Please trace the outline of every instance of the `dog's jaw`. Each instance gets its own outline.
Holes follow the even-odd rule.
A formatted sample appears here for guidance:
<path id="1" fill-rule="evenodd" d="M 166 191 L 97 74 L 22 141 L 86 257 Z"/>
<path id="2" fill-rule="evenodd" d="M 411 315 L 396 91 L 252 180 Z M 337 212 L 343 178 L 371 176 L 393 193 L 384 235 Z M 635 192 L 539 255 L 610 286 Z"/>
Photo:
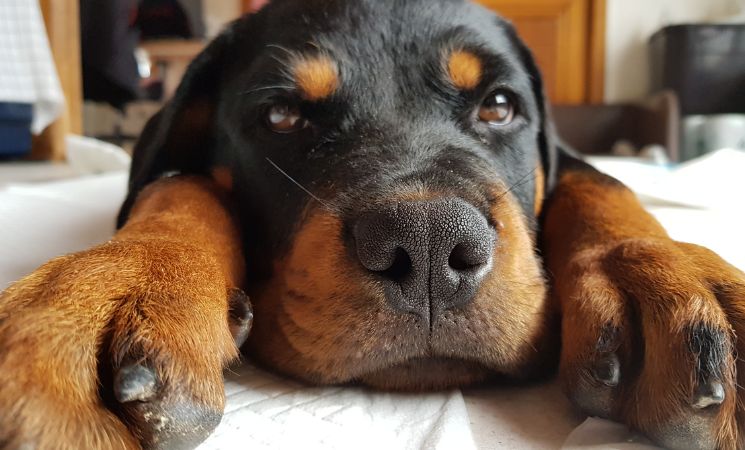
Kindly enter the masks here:
<path id="1" fill-rule="evenodd" d="M 358 378 L 360 382 L 375 389 L 401 391 L 432 391 L 450 388 L 467 386 L 486 381 L 496 375 L 493 371 L 476 362 L 458 359 L 444 358 L 415 358 L 402 363 L 366 374 Z"/>

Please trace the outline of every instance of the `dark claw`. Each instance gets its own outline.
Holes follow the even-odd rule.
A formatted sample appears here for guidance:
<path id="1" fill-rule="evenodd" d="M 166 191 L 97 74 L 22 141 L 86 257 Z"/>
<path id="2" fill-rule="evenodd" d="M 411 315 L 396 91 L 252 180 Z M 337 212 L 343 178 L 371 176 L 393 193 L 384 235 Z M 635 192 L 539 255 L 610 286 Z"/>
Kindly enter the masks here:
<path id="1" fill-rule="evenodd" d="M 696 409 L 705 409 L 709 407 L 722 404 L 726 396 L 724 386 L 721 380 L 725 377 L 723 369 L 727 366 L 726 356 L 732 354 L 731 342 L 727 333 L 723 331 L 704 324 L 702 324 L 691 328 L 690 333 L 689 347 L 695 358 L 698 383 L 691 400 L 692 407 Z"/>
<path id="2" fill-rule="evenodd" d="M 620 328 L 610 323 L 606 323 L 602 329 L 596 345 L 596 351 L 600 353 L 611 353 L 616 351 L 620 347 L 621 341 L 621 332 Z"/>
<path id="3" fill-rule="evenodd" d="M 146 367 L 141 364 L 135 364 L 123 367 L 116 374 L 113 388 L 116 399 L 121 403 L 126 403 L 134 401 L 147 401 L 152 399 L 158 391 L 158 383 L 157 378 L 152 369 Z"/>
<path id="4" fill-rule="evenodd" d="M 620 362 L 618 356 L 614 353 L 608 355 L 604 355 L 599 361 L 595 363 L 593 370 L 595 378 L 604 384 L 610 387 L 614 387 L 618 385 L 620 381 Z"/>
<path id="5" fill-rule="evenodd" d="M 253 317 L 253 312 L 251 303 L 247 295 L 241 289 L 235 288 L 231 288 L 228 293 L 229 309 L 229 318 L 230 330 L 237 347 L 241 347 L 248 337 L 252 325 Z"/>
<path id="6" fill-rule="evenodd" d="M 716 405 L 721 405 L 724 401 L 726 396 L 724 386 L 720 381 L 715 380 L 713 381 L 703 381 L 696 389 L 693 396 L 692 403 L 693 408 L 698 409 L 704 409 Z"/>

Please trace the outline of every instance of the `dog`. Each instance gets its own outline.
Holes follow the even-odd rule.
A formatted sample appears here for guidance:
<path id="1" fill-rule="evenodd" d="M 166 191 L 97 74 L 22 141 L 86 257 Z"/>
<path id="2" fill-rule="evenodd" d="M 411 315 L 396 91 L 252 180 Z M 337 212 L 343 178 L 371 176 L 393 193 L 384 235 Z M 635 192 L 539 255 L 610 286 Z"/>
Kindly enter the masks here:
<path id="1" fill-rule="evenodd" d="M 736 357 L 745 347 L 745 275 L 705 248 L 673 241 L 624 185 L 586 165 L 555 137 L 536 63 L 509 23 L 481 7 L 461 0 L 276 0 L 260 11 L 234 22 L 193 61 L 173 99 L 148 123 L 135 150 L 127 198 L 119 218 L 120 229 L 111 241 L 89 250 L 51 260 L 0 296 L 0 448 L 189 448 L 197 445 L 218 425 L 224 405 L 222 369 L 243 350 L 257 363 L 286 376 L 321 385 L 363 384 L 379 389 L 428 390 L 501 380 L 530 380 L 558 373 L 569 399 L 584 413 L 621 421 L 669 448 L 745 449 L 745 361 Z"/>

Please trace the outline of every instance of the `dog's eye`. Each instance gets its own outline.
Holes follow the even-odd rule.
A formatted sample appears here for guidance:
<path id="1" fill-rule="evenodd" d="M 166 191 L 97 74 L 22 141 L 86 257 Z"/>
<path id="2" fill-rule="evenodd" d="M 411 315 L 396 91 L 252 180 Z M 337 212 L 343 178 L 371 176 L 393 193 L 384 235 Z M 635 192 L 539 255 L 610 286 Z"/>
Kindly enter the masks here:
<path id="1" fill-rule="evenodd" d="M 270 106 L 266 111 L 266 123 L 271 130 L 278 133 L 292 133 L 303 129 L 308 125 L 308 121 L 303 117 L 298 107 L 282 103 Z"/>
<path id="2" fill-rule="evenodd" d="M 485 100 L 479 109 L 478 116 L 480 120 L 494 126 L 502 126 L 510 124 L 513 120 L 515 116 L 515 106 L 510 96 L 507 92 L 499 90 L 489 95 Z"/>

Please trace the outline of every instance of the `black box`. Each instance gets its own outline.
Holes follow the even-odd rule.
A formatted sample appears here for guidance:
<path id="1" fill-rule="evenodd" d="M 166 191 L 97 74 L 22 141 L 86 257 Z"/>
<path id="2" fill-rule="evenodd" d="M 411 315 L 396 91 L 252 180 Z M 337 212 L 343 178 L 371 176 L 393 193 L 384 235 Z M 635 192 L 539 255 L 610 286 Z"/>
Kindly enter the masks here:
<path id="1" fill-rule="evenodd" d="M 682 115 L 701 114 L 745 113 L 745 24 L 716 24 L 712 25 L 679 25 L 666 27 L 660 30 L 650 38 L 650 46 L 653 92 L 668 89 L 674 90 L 680 99 Z"/>

